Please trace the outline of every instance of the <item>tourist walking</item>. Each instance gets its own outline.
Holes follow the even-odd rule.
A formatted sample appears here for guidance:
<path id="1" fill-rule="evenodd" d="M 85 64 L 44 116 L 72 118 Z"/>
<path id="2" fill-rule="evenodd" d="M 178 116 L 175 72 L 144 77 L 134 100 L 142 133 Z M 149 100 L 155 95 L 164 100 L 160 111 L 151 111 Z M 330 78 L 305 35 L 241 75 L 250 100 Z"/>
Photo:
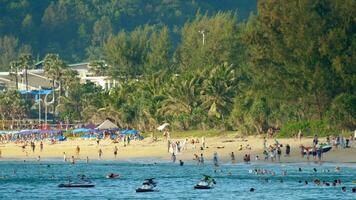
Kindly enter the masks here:
<path id="1" fill-rule="evenodd" d="M 66 154 L 67 153 L 63 152 L 63 159 L 65 163 L 67 160 Z"/>

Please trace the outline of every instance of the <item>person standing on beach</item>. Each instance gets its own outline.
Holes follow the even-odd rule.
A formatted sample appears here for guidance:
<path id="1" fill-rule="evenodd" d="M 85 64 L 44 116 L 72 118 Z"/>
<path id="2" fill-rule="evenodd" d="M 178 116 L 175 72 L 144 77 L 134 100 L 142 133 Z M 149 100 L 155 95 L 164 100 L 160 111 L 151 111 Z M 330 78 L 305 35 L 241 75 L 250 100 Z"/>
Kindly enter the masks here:
<path id="1" fill-rule="evenodd" d="M 98 152 L 99 159 L 101 160 L 101 158 L 103 154 L 103 152 L 101 148 L 100 148 Z"/>
<path id="2" fill-rule="evenodd" d="M 173 151 L 172 155 L 171 159 L 172 157 L 172 162 L 175 163 L 176 161 L 176 156 L 174 152 Z"/>
<path id="3" fill-rule="evenodd" d="M 2 152 L 0 148 L 0 158 L 2 158 Z"/>
<path id="4" fill-rule="evenodd" d="M 86 163 L 89 163 L 89 157 L 87 155 L 86 159 Z"/>
<path id="5" fill-rule="evenodd" d="M 65 163 L 67 161 L 66 154 L 67 153 L 63 152 L 63 159 Z"/>
<path id="6" fill-rule="evenodd" d="M 278 162 L 280 162 L 281 154 L 282 153 L 281 149 L 279 145 L 277 145 L 276 149 L 277 147 L 277 154 Z"/>
<path id="7" fill-rule="evenodd" d="M 318 144 L 318 137 L 315 133 L 313 140 L 313 144 L 314 146 Z"/>
<path id="8" fill-rule="evenodd" d="M 43 142 L 41 140 L 40 145 L 40 150 L 42 153 L 43 149 Z"/>
<path id="9" fill-rule="evenodd" d="M 322 149 L 320 145 L 317 145 L 316 152 L 318 159 L 319 162 L 321 162 L 322 154 Z"/>
<path id="10" fill-rule="evenodd" d="M 78 144 L 76 148 L 76 154 L 78 158 L 80 153 L 80 148 Z"/>
<path id="11" fill-rule="evenodd" d="M 236 162 L 234 152 L 231 152 L 230 157 L 231 155 L 231 160 L 232 164 L 235 164 Z"/>
<path id="12" fill-rule="evenodd" d="M 218 160 L 218 156 L 217 152 L 214 152 L 213 159 L 214 166 L 217 168 L 219 165 Z"/>
<path id="13" fill-rule="evenodd" d="M 204 159 L 203 154 L 202 152 L 199 160 L 199 164 L 203 165 L 204 163 Z"/>
<path id="14" fill-rule="evenodd" d="M 117 158 L 118 148 L 116 145 L 114 148 L 114 154 L 115 160 Z"/>
<path id="15" fill-rule="evenodd" d="M 290 155 L 290 145 L 288 144 L 287 143 L 286 148 L 285 156 L 289 157 Z"/>
<path id="16" fill-rule="evenodd" d="M 127 145 L 130 145 L 130 141 L 131 139 L 129 135 L 127 138 Z"/>
<path id="17" fill-rule="evenodd" d="M 35 150 L 35 143 L 33 142 L 31 142 L 31 146 L 33 153 Z"/>

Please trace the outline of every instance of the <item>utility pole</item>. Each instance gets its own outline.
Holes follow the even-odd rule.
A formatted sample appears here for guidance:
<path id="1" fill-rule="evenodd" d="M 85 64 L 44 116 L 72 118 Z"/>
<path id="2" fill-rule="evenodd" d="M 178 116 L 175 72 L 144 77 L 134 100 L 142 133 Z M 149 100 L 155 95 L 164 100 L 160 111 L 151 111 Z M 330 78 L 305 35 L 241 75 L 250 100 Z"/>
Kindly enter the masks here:
<path id="1" fill-rule="evenodd" d="M 202 34 L 202 36 L 203 46 L 205 43 L 205 31 L 203 30 L 199 30 L 201 31 L 197 31 L 201 34 Z"/>

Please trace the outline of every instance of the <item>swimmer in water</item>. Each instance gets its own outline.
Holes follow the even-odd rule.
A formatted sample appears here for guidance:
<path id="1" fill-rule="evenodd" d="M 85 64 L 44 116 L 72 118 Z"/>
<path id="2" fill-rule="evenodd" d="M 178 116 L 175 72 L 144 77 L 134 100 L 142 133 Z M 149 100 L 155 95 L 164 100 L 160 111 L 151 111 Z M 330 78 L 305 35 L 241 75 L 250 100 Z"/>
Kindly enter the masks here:
<path id="1" fill-rule="evenodd" d="M 342 192 L 346 192 L 347 191 L 345 186 L 344 186 L 341 188 Z"/>
<path id="2" fill-rule="evenodd" d="M 250 188 L 250 192 L 254 192 L 256 190 L 254 188 Z"/>
<path id="3" fill-rule="evenodd" d="M 181 166 L 185 165 L 183 164 L 185 163 L 181 160 L 179 160 L 180 167 Z"/>

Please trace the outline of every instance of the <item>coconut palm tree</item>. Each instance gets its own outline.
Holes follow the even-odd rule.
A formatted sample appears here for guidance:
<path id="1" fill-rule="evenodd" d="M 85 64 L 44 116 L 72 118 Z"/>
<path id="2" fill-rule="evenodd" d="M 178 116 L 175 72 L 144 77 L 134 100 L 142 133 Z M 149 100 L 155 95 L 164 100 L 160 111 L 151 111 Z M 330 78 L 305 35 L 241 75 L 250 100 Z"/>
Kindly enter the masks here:
<path id="1" fill-rule="evenodd" d="M 205 72 L 207 78 L 204 80 L 203 85 L 201 96 L 204 108 L 210 111 L 208 113 L 210 117 L 222 118 L 230 113 L 231 108 L 233 104 L 233 99 L 237 92 L 238 88 L 238 78 L 234 68 L 232 65 L 229 66 L 225 64 L 223 65 L 217 66 L 210 70 Z"/>
<path id="2" fill-rule="evenodd" d="M 30 89 L 28 87 L 28 72 L 27 74 L 28 69 L 34 68 L 33 67 L 33 59 L 31 54 L 22 54 L 19 59 L 20 68 L 23 70 L 23 73 L 25 77 L 25 80 L 26 90 Z"/>

